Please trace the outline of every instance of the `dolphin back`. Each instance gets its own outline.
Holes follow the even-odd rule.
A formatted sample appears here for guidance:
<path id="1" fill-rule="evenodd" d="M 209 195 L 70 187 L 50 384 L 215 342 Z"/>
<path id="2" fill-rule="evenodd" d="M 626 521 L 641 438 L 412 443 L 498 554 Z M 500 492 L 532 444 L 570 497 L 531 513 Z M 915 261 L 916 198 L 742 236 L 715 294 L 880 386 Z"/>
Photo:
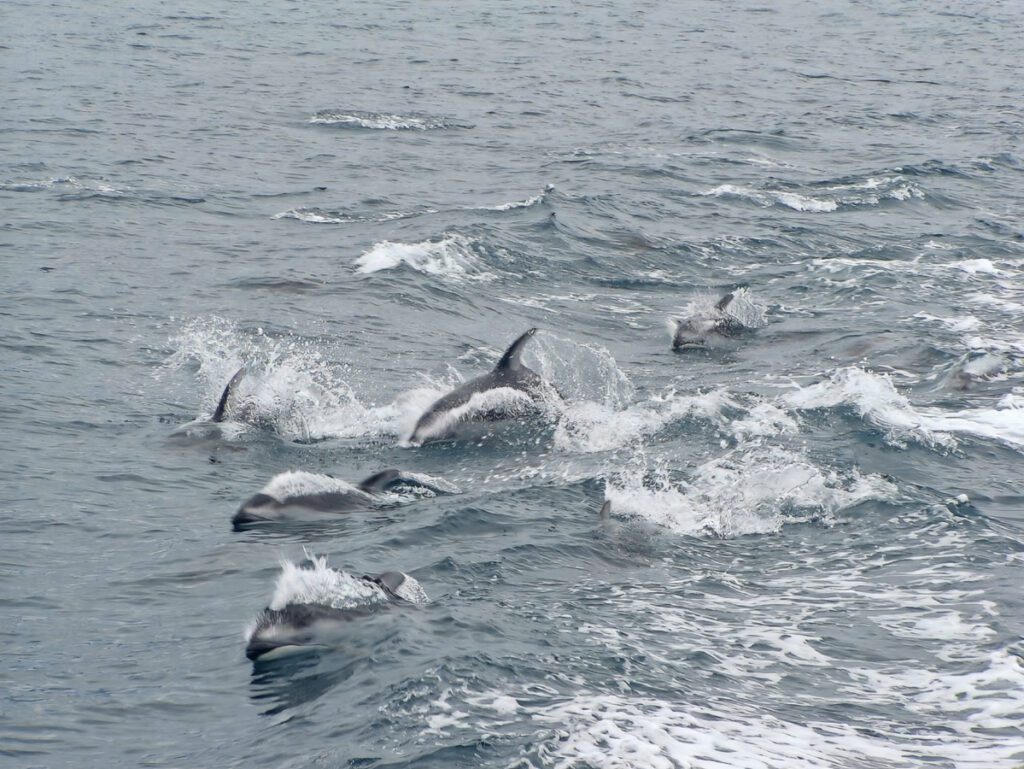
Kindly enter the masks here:
<path id="1" fill-rule="evenodd" d="M 368 494 L 381 493 L 399 485 L 423 488 L 438 494 L 446 494 L 459 493 L 459 489 L 452 484 L 442 479 L 416 473 L 407 472 L 397 469 L 386 469 L 367 478 L 360 483 L 358 488 Z"/>

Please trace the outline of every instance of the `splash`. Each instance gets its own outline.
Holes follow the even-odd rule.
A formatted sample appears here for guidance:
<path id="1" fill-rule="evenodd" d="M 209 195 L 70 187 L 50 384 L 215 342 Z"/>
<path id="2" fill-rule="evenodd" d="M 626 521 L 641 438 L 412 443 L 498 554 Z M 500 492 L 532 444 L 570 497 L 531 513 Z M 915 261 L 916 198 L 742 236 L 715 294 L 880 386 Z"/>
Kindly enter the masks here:
<path id="1" fill-rule="evenodd" d="M 198 376 L 201 383 L 201 402 L 212 407 L 230 376 L 244 364 L 248 372 L 240 383 L 227 415 L 230 421 L 272 430 L 286 440 L 313 441 L 331 437 L 353 437 L 397 434 L 401 410 L 397 404 L 373 406 L 364 403 L 336 369 L 326 362 L 316 341 L 290 337 L 271 338 L 258 328 L 255 332 L 242 331 L 237 325 L 222 318 L 212 317 L 188 321 L 170 341 L 175 351 L 165 363 L 166 368 L 175 369 L 192 364 L 198 365 Z"/>
<path id="2" fill-rule="evenodd" d="M 897 489 L 879 476 L 862 476 L 854 470 L 844 477 L 834 471 L 817 468 L 806 457 L 786 449 L 756 445 L 739 448 L 701 465 L 688 481 L 674 482 L 668 468 L 660 467 L 650 474 L 643 460 L 609 478 L 605 494 L 616 514 L 635 514 L 680 534 L 727 537 L 776 532 L 787 523 L 829 518 L 840 511 L 867 500 L 893 498 Z"/>
<path id="3" fill-rule="evenodd" d="M 312 473 L 304 471 L 286 471 L 275 476 L 261 489 L 260 493 L 270 496 L 282 503 L 293 498 L 318 494 L 337 493 L 351 493 L 369 496 L 351 484 L 327 475 Z"/>
<path id="4" fill-rule="evenodd" d="M 316 604 L 343 610 L 386 603 L 390 600 L 386 592 L 376 584 L 356 577 L 350 573 L 327 566 L 327 556 L 315 556 L 307 553 L 308 565 L 297 565 L 289 561 L 283 561 L 273 597 L 269 605 L 271 610 L 280 610 L 290 604 Z M 426 603 L 429 599 L 418 581 L 406 574 L 406 582 L 399 594 L 402 599 L 415 603 Z"/>
<path id="5" fill-rule="evenodd" d="M 271 610 L 280 610 L 291 604 L 312 604 L 328 606 L 337 609 L 347 609 L 386 603 L 388 598 L 384 591 L 374 584 L 356 577 L 346 572 L 329 567 L 326 556 L 311 556 L 307 554 L 310 564 L 309 568 L 286 560 L 281 563 L 282 571 L 278 578 L 273 597 L 269 605 Z"/>

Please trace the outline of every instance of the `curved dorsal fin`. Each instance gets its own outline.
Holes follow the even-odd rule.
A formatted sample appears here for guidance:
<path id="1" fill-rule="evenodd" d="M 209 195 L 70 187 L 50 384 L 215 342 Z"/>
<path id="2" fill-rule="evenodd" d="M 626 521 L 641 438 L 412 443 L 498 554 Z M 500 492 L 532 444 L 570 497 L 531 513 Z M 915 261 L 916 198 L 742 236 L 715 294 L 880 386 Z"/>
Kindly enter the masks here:
<path id="1" fill-rule="evenodd" d="M 606 500 L 603 504 L 600 510 L 600 520 L 605 521 L 609 520 L 611 511 L 611 500 Z"/>
<path id="2" fill-rule="evenodd" d="M 718 301 L 715 306 L 718 311 L 724 312 L 725 310 L 734 298 L 734 292 L 729 292 Z"/>
<path id="3" fill-rule="evenodd" d="M 224 420 L 227 404 L 232 392 L 237 386 L 247 370 L 243 365 L 232 377 L 227 384 L 220 398 L 214 413 L 211 419 L 212 422 L 221 422 Z"/>
<path id="4" fill-rule="evenodd" d="M 378 493 L 382 492 L 401 478 L 401 472 L 397 469 L 386 469 L 368 477 L 359 484 L 358 488 L 362 491 L 368 493 Z"/>
<path id="5" fill-rule="evenodd" d="M 525 345 L 533 335 L 537 332 L 537 328 L 532 328 L 516 339 L 510 346 L 499 361 L 495 367 L 495 371 L 515 369 L 521 366 L 521 356 Z"/>

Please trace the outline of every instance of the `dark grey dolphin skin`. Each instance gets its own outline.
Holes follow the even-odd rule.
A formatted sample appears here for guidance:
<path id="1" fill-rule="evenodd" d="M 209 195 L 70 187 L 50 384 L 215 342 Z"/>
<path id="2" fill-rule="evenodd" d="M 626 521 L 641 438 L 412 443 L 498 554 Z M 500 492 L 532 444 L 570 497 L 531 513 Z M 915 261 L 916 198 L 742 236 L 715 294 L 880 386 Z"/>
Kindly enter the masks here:
<path id="1" fill-rule="evenodd" d="M 315 493 L 279 499 L 262 492 L 255 494 L 243 503 L 232 519 L 232 526 L 236 531 L 255 524 L 263 524 L 301 516 L 302 511 L 339 514 L 370 509 L 373 505 L 373 497 L 397 485 L 418 486 L 442 494 L 449 490 L 433 485 L 417 477 L 408 475 L 397 469 L 387 469 L 365 479 L 355 489 Z"/>
<path id="2" fill-rule="evenodd" d="M 507 350 L 492 371 L 469 381 L 434 402 L 419 419 L 409 439 L 410 444 L 421 445 L 426 441 L 440 439 L 444 435 L 431 435 L 430 428 L 448 412 L 466 404 L 473 395 L 497 388 L 512 388 L 526 393 L 536 400 L 539 395 L 543 381 L 540 376 L 522 363 L 521 358 L 525 344 L 536 334 L 537 328 L 532 328 L 516 339 Z M 501 418 L 504 414 L 486 414 L 481 417 L 487 419 Z"/>
<path id="3" fill-rule="evenodd" d="M 223 391 L 210 422 L 217 423 L 223 422 L 229 399 L 246 372 L 245 367 L 241 367 L 231 378 Z"/>
<path id="4" fill-rule="evenodd" d="M 256 625 L 249 638 L 245 652 L 247 658 L 255 662 L 273 656 L 274 652 L 282 653 L 307 651 L 331 645 L 340 641 L 346 624 L 371 615 L 381 610 L 382 606 L 363 606 L 346 609 L 340 609 L 318 604 L 289 604 L 279 610 L 265 608 L 257 618 Z M 377 576 L 362 576 L 362 580 L 376 585 L 385 593 L 392 603 L 407 603 L 398 593 L 408 576 L 400 572 L 385 572 Z"/>
<path id="5" fill-rule="evenodd" d="M 727 313 L 728 307 L 735 297 L 731 292 L 724 296 L 715 304 L 713 312 L 699 313 L 685 319 L 674 321 L 676 326 L 673 338 L 673 350 L 680 351 L 707 348 L 709 339 L 719 338 L 731 339 L 740 336 L 745 328 L 742 323 Z"/>
<path id="6" fill-rule="evenodd" d="M 611 508 L 611 504 L 610 500 L 605 501 L 600 509 L 599 515 L 602 522 L 606 522 L 610 520 Z"/>

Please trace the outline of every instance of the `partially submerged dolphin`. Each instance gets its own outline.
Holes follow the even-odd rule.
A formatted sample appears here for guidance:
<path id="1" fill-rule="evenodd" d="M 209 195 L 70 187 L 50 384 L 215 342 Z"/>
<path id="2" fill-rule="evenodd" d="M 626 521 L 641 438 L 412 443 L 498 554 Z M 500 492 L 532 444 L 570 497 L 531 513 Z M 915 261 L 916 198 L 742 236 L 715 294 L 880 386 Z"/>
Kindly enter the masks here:
<path id="1" fill-rule="evenodd" d="M 362 604 L 342 608 L 316 603 L 288 603 L 279 609 L 266 608 L 260 612 L 248 636 L 245 654 L 251 661 L 267 661 L 289 655 L 336 646 L 342 641 L 347 623 L 369 616 L 389 605 L 405 603 L 423 603 L 427 598 L 417 580 L 401 572 L 385 572 L 376 576 L 363 576 L 356 580 L 333 569 L 368 594 Z"/>
<path id="2" fill-rule="evenodd" d="M 740 320 L 727 311 L 737 296 L 731 292 L 721 298 L 710 310 L 698 311 L 686 318 L 674 320 L 673 349 L 677 351 L 707 348 L 715 339 L 733 339 L 741 335 L 746 328 Z"/>
<path id="3" fill-rule="evenodd" d="M 375 505 L 375 497 L 396 486 L 410 486 L 426 489 L 435 493 L 458 493 L 458 488 L 440 478 L 388 468 L 371 476 L 355 486 L 327 475 L 292 471 L 277 475 L 259 492 L 242 504 L 232 519 L 233 529 L 239 530 L 252 525 L 307 518 L 321 514 L 337 514 L 370 509 Z"/>
<path id="4" fill-rule="evenodd" d="M 236 390 L 239 383 L 246 373 L 246 369 L 243 365 L 230 379 L 224 389 L 213 414 L 210 421 L 215 423 L 219 423 L 224 421 L 229 399 Z"/>
<path id="5" fill-rule="evenodd" d="M 239 384 L 246 373 L 246 368 L 242 367 L 231 377 L 224 388 L 213 413 L 208 419 L 202 418 L 194 420 L 178 427 L 173 434 L 177 436 L 201 437 L 206 438 L 217 436 L 221 434 L 219 426 L 226 421 L 230 401 L 237 391 Z"/>
<path id="6" fill-rule="evenodd" d="M 538 329 L 532 328 L 516 339 L 506 351 L 492 371 L 469 381 L 434 402 L 418 420 L 408 442 L 417 446 L 429 441 L 445 438 L 459 424 L 471 419 L 494 420 L 518 416 L 533 410 L 533 404 L 544 395 L 544 382 L 540 376 L 522 363 L 521 358 L 525 346 Z M 497 390 L 512 390 L 523 394 L 527 397 L 516 400 L 513 393 L 511 398 L 502 398 L 499 392 L 492 401 L 487 394 Z"/>

